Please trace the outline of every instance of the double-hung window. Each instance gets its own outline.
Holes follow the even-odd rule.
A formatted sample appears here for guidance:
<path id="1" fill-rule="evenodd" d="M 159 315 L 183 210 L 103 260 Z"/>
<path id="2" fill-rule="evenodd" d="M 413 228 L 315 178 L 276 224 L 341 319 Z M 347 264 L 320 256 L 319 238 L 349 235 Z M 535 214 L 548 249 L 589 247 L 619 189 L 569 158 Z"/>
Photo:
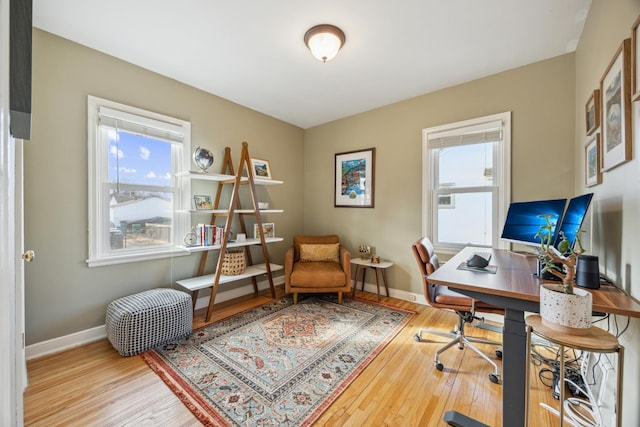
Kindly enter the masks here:
<path id="1" fill-rule="evenodd" d="M 183 191 L 175 173 L 189 168 L 188 156 L 183 153 L 190 153 L 190 123 L 185 121 L 90 96 L 88 100 L 89 242 L 88 266 L 95 266 L 159 258 L 172 255 L 179 236 L 184 236 L 186 224 L 176 216 L 176 207 L 181 199 Z"/>
<path id="2" fill-rule="evenodd" d="M 423 234 L 429 236 L 438 250 L 445 252 L 454 252 L 465 246 L 505 247 L 499 238 L 500 228 L 504 221 L 510 198 L 510 112 L 430 128 L 423 130 Z"/>

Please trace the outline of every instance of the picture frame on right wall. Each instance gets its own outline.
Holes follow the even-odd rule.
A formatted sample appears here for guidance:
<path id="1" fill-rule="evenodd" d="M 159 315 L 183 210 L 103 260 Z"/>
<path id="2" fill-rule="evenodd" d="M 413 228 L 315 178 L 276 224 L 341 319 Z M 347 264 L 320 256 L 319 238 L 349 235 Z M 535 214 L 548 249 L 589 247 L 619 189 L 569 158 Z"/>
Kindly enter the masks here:
<path id="1" fill-rule="evenodd" d="M 636 101 L 640 100 L 640 67 L 638 63 L 640 59 L 640 14 L 632 26 L 631 49 L 631 85 L 632 101 Z"/>
<path id="2" fill-rule="evenodd" d="M 589 187 L 597 185 L 602 182 L 601 161 L 601 148 L 600 133 L 595 133 L 588 138 L 585 147 L 585 185 Z"/>
<path id="3" fill-rule="evenodd" d="M 586 132 L 587 135 L 591 135 L 600 125 L 600 117 L 601 113 L 600 108 L 600 89 L 595 89 L 587 101 L 585 108 Z"/>
<path id="4" fill-rule="evenodd" d="M 600 92 L 602 107 L 601 131 L 602 135 L 602 153 L 603 157 L 602 166 L 602 171 L 608 171 L 631 159 L 631 109 L 630 68 L 631 39 L 625 39 L 620 45 L 600 81 Z"/>

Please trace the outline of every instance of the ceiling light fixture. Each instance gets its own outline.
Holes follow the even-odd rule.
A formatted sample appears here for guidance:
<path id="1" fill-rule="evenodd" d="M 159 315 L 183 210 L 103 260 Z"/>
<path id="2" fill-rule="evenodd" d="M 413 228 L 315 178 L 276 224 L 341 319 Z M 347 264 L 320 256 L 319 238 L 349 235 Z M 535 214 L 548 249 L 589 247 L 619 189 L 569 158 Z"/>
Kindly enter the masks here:
<path id="1" fill-rule="evenodd" d="M 308 30 L 304 37 L 304 42 L 316 58 L 324 62 L 333 59 L 344 44 L 346 39 L 345 35 L 341 29 L 335 26 L 327 24 L 322 24 L 313 27 Z"/>

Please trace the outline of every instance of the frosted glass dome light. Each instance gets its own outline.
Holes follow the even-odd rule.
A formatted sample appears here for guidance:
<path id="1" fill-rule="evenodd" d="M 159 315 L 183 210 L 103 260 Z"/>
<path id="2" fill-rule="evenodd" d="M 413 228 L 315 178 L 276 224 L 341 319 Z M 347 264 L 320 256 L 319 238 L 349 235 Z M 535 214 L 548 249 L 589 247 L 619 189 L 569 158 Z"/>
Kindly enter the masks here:
<path id="1" fill-rule="evenodd" d="M 327 24 L 322 24 L 313 27 L 307 31 L 304 37 L 305 44 L 307 45 L 313 55 L 318 59 L 324 62 L 333 59 L 344 44 L 346 39 L 344 33 L 338 27 Z"/>

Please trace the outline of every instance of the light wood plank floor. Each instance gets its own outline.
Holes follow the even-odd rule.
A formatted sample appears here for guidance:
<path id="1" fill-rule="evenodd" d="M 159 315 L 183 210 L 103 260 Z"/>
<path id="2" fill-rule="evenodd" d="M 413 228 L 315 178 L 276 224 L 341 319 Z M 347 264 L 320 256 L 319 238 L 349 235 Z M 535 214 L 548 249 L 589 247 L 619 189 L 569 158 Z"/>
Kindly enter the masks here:
<path id="1" fill-rule="evenodd" d="M 442 373 L 433 367 L 433 353 L 448 339 L 425 335 L 426 342 L 415 342 L 413 336 L 420 327 L 449 331 L 458 319 L 455 314 L 396 299 L 384 297 L 381 301 L 394 306 L 415 310 L 418 314 L 337 399 L 317 421 L 316 426 L 443 426 L 442 417 L 446 411 L 457 410 L 491 426 L 500 426 L 502 386 L 489 382 L 490 365 L 470 350 L 449 349 L 440 357 L 446 367 Z M 24 396 L 24 421 L 27 426 L 194 426 L 201 425 L 139 356 L 121 357 L 105 339 L 67 351 L 33 360 L 28 362 L 29 385 Z M 537 378 L 537 371 L 533 370 L 531 385 L 532 426 L 558 426 L 556 417 L 539 408 L 538 401 L 557 407 L 557 402 L 551 398 L 550 389 L 540 384 Z M 270 299 L 265 293 L 218 304 L 213 321 L 264 303 Z M 480 328 L 468 327 L 468 334 L 500 341 L 500 335 Z M 205 311 L 197 311 L 194 321 L 194 329 L 204 325 Z M 357 291 L 356 295 L 374 300 L 376 295 Z M 487 354 L 492 355 L 495 347 L 479 345 Z"/>

